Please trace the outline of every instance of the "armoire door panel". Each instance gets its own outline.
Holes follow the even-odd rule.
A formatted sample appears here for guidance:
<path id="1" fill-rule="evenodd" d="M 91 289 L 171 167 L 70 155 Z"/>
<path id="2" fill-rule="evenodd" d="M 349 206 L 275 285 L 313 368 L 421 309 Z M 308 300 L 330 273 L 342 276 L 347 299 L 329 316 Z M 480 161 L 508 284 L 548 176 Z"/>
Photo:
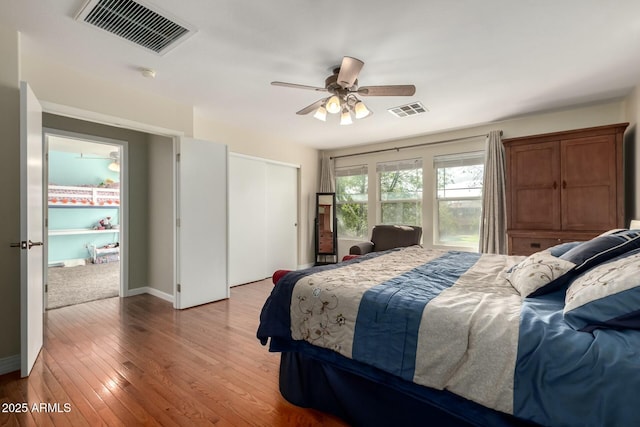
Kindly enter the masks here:
<path id="1" fill-rule="evenodd" d="M 559 158 L 559 150 L 557 140 L 547 143 L 531 144 L 514 147 L 510 150 L 510 180 L 509 184 L 511 201 L 511 216 L 510 227 L 521 228 L 557 229 L 561 226 L 560 207 Z"/>
<path id="2" fill-rule="evenodd" d="M 524 189 L 516 190 L 514 196 L 514 208 L 512 212 L 513 219 L 513 223 L 517 224 L 518 228 L 531 228 L 552 230 L 559 228 L 560 217 L 560 213 L 557 207 L 559 204 L 554 200 L 559 190 L 555 190 L 548 188 L 540 188 L 538 189 Z"/>
<path id="3" fill-rule="evenodd" d="M 586 185 L 615 184 L 616 171 L 615 166 L 616 155 L 613 136 L 605 136 L 567 140 L 563 140 L 561 146 L 562 179 L 569 185 Z"/>
<path id="4" fill-rule="evenodd" d="M 617 178 L 615 139 L 612 134 L 592 137 L 563 140 L 561 144 L 562 186 L 562 228 L 568 230 L 598 230 L 615 228 L 617 223 Z"/>
<path id="5" fill-rule="evenodd" d="M 537 144 L 532 150 L 531 146 L 525 146 L 515 147 L 512 152 L 512 181 L 515 188 L 528 187 L 547 188 L 552 186 L 558 171 L 559 154 L 556 143 L 545 143 L 543 144 Z"/>
<path id="6" fill-rule="evenodd" d="M 562 225 L 564 230 L 604 230 L 616 227 L 616 211 L 615 196 L 608 185 L 603 185 L 599 186 L 590 186 L 568 187 L 563 190 L 563 210 Z M 601 201 L 611 201 L 603 203 Z"/>

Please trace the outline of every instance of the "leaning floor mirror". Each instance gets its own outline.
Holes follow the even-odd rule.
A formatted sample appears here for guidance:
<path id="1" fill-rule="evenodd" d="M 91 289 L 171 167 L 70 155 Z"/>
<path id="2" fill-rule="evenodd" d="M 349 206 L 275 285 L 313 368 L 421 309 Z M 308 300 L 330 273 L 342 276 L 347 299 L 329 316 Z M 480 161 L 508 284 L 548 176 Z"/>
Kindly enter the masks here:
<path id="1" fill-rule="evenodd" d="M 337 235 L 336 202 L 335 193 L 316 193 L 315 239 L 315 245 L 316 265 L 329 264 L 337 262 Z"/>

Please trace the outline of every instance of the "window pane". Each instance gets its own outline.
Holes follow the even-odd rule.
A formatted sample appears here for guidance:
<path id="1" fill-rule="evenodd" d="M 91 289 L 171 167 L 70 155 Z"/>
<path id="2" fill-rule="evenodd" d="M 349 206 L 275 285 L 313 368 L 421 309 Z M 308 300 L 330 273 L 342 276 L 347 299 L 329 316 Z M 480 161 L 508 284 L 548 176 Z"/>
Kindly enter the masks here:
<path id="1" fill-rule="evenodd" d="M 422 200 L 422 168 L 410 170 L 402 170 L 390 172 L 383 172 L 379 173 L 380 189 L 380 201 L 395 200 Z"/>
<path id="2" fill-rule="evenodd" d="M 462 166 L 438 168 L 436 180 L 437 184 L 437 196 L 439 199 L 446 198 L 476 197 L 481 197 L 482 193 L 483 173 L 483 165 L 472 165 L 470 166 Z"/>
<path id="3" fill-rule="evenodd" d="M 338 238 L 347 238 L 366 239 L 368 232 L 367 212 L 368 190 L 368 178 L 366 168 L 360 167 L 356 169 L 362 172 L 358 175 L 350 175 L 342 176 L 337 173 L 336 182 L 336 198 L 337 204 L 336 215 L 338 223 Z"/>
<path id="4" fill-rule="evenodd" d="M 349 238 L 364 239 L 368 238 L 367 205 L 366 203 L 361 204 L 355 203 L 347 203 L 343 204 L 338 204 L 337 207 L 336 213 L 338 225 L 338 236 L 341 238 Z"/>
<path id="5" fill-rule="evenodd" d="M 422 222 L 421 218 L 422 208 L 422 202 L 383 202 L 381 205 L 381 218 L 382 224 L 410 225 L 421 226 Z"/>
<path id="6" fill-rule="evenodd" d="M 445 245 L 468 246 L 474 246 L 478 244 L 479 240 L 479 232 L 482 204 L 481 200 L 442 200 L 438 201 L 438 227 L 439 243 Z"/>

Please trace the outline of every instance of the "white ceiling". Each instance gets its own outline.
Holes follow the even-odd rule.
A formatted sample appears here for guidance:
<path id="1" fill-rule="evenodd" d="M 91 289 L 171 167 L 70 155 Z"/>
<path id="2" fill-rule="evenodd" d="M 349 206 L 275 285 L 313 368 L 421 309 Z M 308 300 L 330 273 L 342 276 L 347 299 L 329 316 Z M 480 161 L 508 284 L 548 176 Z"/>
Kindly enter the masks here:
<path id="1" fill-rule="evenodd" d="M 370 143 L 478 125 L 533 113 L 621 98 L 640 82 L 640 0 L 482 0 L 392 0 L 281 0 L 259 1 L 235 0 L 143 0 L 198 28 L 196 34 L 162 57 L 72 19 L 85 0 L 16 0 L 0 2 L 0 25 L 20 30 L 23 54 L 45 56 L 105 80 L 174 99 L 229 125 L 323 149 Z M 364 97 L 374 116 L 342 127 L 335 116 L 323 123 L 310 116 L 297 116 L 295 112 L 321 98 L 324 93 L 271 86 L 273 80 L 319 86 L 346 54 L 366 62 L 359 77 L 360 85 L 414 84 L 418 89 L 413 97 Z M 401 119 L 391 115 L 386 109 L 419 100 L 429 109 L 428 113 Z M 154 80 L 144 78 L 137 70 L 141 67 L 154 68 L 158 74 Z"/>

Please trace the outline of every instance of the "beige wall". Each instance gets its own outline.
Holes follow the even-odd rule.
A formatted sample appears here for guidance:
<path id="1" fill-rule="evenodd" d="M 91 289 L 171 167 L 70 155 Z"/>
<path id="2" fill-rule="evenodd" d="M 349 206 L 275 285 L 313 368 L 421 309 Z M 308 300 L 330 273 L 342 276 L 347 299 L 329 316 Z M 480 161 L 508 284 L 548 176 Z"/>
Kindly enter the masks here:
<path id="1" fill-rule="evenodd" d="M 7 358 L 14 357 L 20 352 L 20 251 L 9 247 L 10 243 L 20 241 L 20 224 L 19 213 L 20 199 L 19 176 L 20 155 L 19 70 L 19 37 L 18 33 L 0 27 L 0 130 L 0 158 L 2 162 L 0 169 L 0 201 L 0 272 L 0 341 L 0 362 Z"/>
<path id="2" fill-rule="evenodd" d="M 63 112 L 65 106 L 82 112 L 82 118 L 88 118 L 85 114 L 89 112 L 108 117 L 107 123 L 117 123 L 132 129 L 138 129 L 135 124 L 139 123 L 160 128 L 173 130 L 191 136 L 193 123 L 193 110 L 191 106 L 178 103 L 168 98 L 161 97 L 127 87 L 97 79 L 87 73 L 81 73 L 70 68 L 63 64 L 42 58 L 23 55 L 21 59 L 21 79 L 28 81 L 38 98 L 45 103 L 45 107 L 53 104 Z"/>
<path id="3" fill-rule="evenodd" d="M 469 137 L 469 136 L 486 134 L 491 130 L 503 130 L 503 138 L 508 138 L 623 122 L 627 121 L 628 109 L 626 100 L 622 100 L 583 107 L 539 114 L 507 120 L 496 123 L 481 125 L 460 130 L 428 135 L 376 144 L 353 147 L 339 150 L 326 151 L 331 157 L 354 153 Z M 432 202 L 434 198 L 433 190 L 435 186 L 433 179 L 433 157 L 437 155 L 457 153 L 480 150 L 484 150 L 484 140 L 480 139 L 456 142 L 382 153 L 336 159 L 336 167 L 367 164 L 369 173 L 369 222 L 370 227 L 378 221 L 376 193 L 376 163 L 384 161 L 418 158 L 422 158 L 425 178 L 424 185 L 423 214 L 423 241 L 425 246 L 433 247 L 434 206 Z M 355 243 L 353 240 L 339 239 L 339 258 L 347 253 L 350 246 Z M 636 164 L 640 164 L 640 160 L 636 158 Z"/>
<path id="4" fill-rule="evenodd" d="M 173 296 L 174 292 L 174 279 L 175 275 L 174 268 L 174 232 L 175 228 L 174 217 L 173 174 L 173 139 L 154 135 L 149 135 L 148 153 L 149 157 L 149 175 L 148 198 L 149 214 L 147 226 L 149 239 L 148 248 L 148 286 L 167 294 Z"/>
<path id="5" fill-rule="evenodd" d="M 626 177 L 625 184 L 625 195 L 628 202 L 627 209 L 627 219 L 640 219 L 640 147 L 640 135 L 638 132 L 638 125 L 640 122 L 640 82 L 625 100 L 626 113 L 626 119 L 630 124 L 625 135 L 625 145 L 626 149 L 625 156 L 625 173 Z"/>

